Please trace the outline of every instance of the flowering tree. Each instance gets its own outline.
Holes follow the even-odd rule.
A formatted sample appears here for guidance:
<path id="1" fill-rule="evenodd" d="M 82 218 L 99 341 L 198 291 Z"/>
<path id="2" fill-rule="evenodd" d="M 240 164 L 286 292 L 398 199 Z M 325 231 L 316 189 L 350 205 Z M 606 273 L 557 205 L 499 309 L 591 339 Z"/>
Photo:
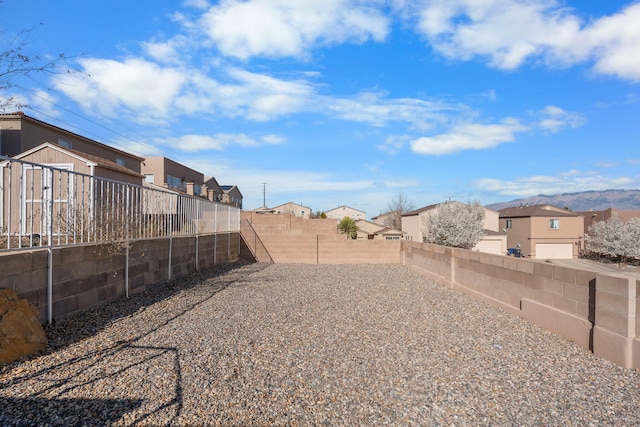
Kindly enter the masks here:
<path id="1" fill-rule="evenodd" d="M 617 261 L 628 259 L 640 258 L 640 218 L 634 218 L 625 224 L 618 217 L 612 217 L 607 220 L 597 222 L 589 227 L 586 239 L 589 251 L 604 257 Z"/>
<path id="2" fill-rule="evenodd" d="M 484 235 L 483 223 L 485 211 L 482 205 L 477 200 L 467 205 L 459 202 L 451 201 L 440 204 L 423 219 L 423 225 L 425 229 L 423 237 L 425 242 L 447 246 L 467 249 L 471 249 L 481 240 Z"/>

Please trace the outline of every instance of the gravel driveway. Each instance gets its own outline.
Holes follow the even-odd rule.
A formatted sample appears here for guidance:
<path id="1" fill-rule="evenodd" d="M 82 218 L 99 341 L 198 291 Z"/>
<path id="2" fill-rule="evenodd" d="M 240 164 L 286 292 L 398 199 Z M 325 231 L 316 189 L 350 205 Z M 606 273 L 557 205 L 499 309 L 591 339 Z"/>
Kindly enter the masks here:
<path id="1" fill-rule="evenodd" d="M 92 311 L 49 327 L 50 349 L 42 355 L 0 368 L 0 425 L 278 425 L 637 425 L 640 421 L 640 374 L 595 357 L 576 345 L 537 328 L 515 316 L 439 286 L 397 265 L 340 265 L 252 264 L 221 268 Z"/>

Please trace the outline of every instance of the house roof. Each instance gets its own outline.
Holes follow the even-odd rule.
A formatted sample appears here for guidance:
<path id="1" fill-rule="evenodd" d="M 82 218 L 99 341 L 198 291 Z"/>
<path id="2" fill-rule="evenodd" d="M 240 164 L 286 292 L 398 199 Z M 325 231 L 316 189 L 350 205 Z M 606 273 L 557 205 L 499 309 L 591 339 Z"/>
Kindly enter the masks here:
<path id="1" fill-rule="evenodd" d="M 236 185 L 220 185 L 220 188 L 224 191 L 222 192 L 228 193 L 234 189 L 242 196 L 242 194 Z"/>
<path id="2" fill-rule="evenodd" d="M 384 226 L 367 220 L 361 219 L 355 221 L 361 231 L 375 234 L 392 235 L 403 235 L 408 233 L 401 230 L 396 229 Z"/>
<path id="3" fill-rule="evenodd" d="M 418 209 L 401 214 L 402 217 L 409 216 L 414 216 L 418 215 L 423 212 L 436 208 L 439 204 L 433 204 Z"/>
<path id="4" fill-rule="evenodd" d="M 499 211 L 499 218 L 511 218 L 534 217 L 578 217 L 578 214 L 555 207 L 551 206 L 556 209 L 550 209 L 547 207 L 552 205 L 532 205 L 534 206 L 512 207 L 503 209 Z"/>
<path id="5" fill-rule="evenodd" d="M 367 212 L 357 209 L 345 205 L 341 205 L 337 207 L 330 210 L 326 211 L 326 213 L 334 211 L 340 209 L 350 209 L 364 214 Z"/>
<path id="6" fill-rule="evenodd" d="M 122 173 L 139 178 L 143 178 L 143 175 L 109 160 L 101 157 L 89 154 L 69 148 L 62 147 L 56 144 L 46 142 L 13 157 L 17 159 L 20 159 L 43 149 L 48 148 L 59 152 L 66 153 L 71 156 L 81 160 L 92 164 L 92 165 Z"/>
<path id="7" fill-rule="evenodd" d="M 289 205 L 292 205 L 297 206 L 303 208 L 309 209 L 310 212 L 311 210 L 312 209 L 308 206 L 303 205 L 293 202 L 286 202 L 286 203 L 273 207 L 272 209 L 276 210 L 275 209 Z"/>
<path id="8" fill-rule="evenodd" d="M 57 131 L 68 134 L 72 135 L 75 137 L 108 149 L 119 153 L 135 159 L 141 162 L 145 159 L 133 154 L 113 147 L 78 134 L 54 125 L 35 118 L 27 115 L 20 111 L 16 112 L 10 113 L 0 113 L 0 117 L 14 118 L 10 116 L 16 116 L 22 120 L 30 121 L 40 125 L 55 129 Z"/>

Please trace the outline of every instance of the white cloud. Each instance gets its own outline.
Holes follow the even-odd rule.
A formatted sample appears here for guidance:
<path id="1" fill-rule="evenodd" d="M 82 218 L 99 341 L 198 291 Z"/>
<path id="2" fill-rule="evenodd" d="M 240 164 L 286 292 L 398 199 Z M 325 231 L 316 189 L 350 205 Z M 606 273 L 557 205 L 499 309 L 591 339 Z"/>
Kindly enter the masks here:
<path id="1" fill-rule="evenodd" d="M 528 129 L 517 120 L 513 119 L 505 119 L 499 124 L 465 124 L 454 127 L 449 133 L 437 135 L 432 137 L 421 137 L 411 142 L 412 150 L 418 154 L 435 155 L 451 154 L 457 152 L 470 149 L 477 150 L 493 148 L 503 143 L 515 141 L 515 133 Z"/>
<path id="2" fill-rule="evenodd" d="M 491 65 L 498 68 L 509 69 L 517 68 L 530 56 L 539 54 L 553 46 L 568 44 L 579 28 L 579 20 L 560 7 L 552 0 L 535 0 L 526 2 L 510 0 L 487 0 L 480 2 L 473 0 L 451 0 L 446 2 L 425 0 L 415 12 L 418 17 L 417 31 L 428 37 L 433 46 L 447 57 L 467 60 L 479 56 L 488 57 Z"/>
<path id="3" fill-rule="evenodd" d="M 184 36 L 178 35 L 167 41 L 163 42 L 154 41 L 142 42 L 142 47 L 148 56 L 161 63 L 174 64 L 179 64 L 183 61 L 185 54 L 189 47 L 189 40 Z"/>
<path id="4" fill-rule="evenodd" d="M 184 152 L 196 152 L 210 150 L 214 150 L 221 151 L 232 145 L 247 147 L 255 147 L 266 144 L 270 145 L 277 144 L 284 142 L 286 138 L 271 134 L 255 138 L 242 133 L 218 133 L 214 135 L 203 135 L 191 134 L 173 138 L 159 139 L 155 141 L 156 144 L 167 145 Z"/>
<path id="5" fill-rule="evenodd" d="M 552 175 L 541 175 L 505 180 L 486 178 L 476 180 L 473 184 L 478 190 L 494 192 L 502 196 L 519 197 L 527 197 L 542 194 L 557 194 L 569 192 L 576 192 L 594 190 L 604 190 L 614 188 L 627 189 L 640 187 L 640 177 L 622 177 L 604 176 L 599 174 L 587 172 L 570 171 Z"/>
<path id="6" fill-rule="evenodd" d="M 448 114 L 454 111 L 466 110 L 465 106 L 449 104 L 443 101 L 435 101 L 412 98 L 387 98 L 384 93 L 370 92 L 364 92 L 354 96 L 341 98 L 319 97 L 317 105 L 319 110 L 328 115 L 341 119 L 350 121 L 368 123 L 374 126 L 384 126 L 391 122 L 403 122 L 408 123 L 418 130 L 427 130 L 433 127 L 434 123 L 441 123 L 448 120 Z"/>
<path id="7" fill-rule="evenodd" d="M 407 3 L 399 2 L 405 14 L 413 14 L 417 21 L 416 28 L 441 54 L 453 59 L 471 60 L 479 57 L 486 58 L 491 66 L 507 70 L 516 69 L 529 60 L 540 60 L 552 66 L 568 66 L 592 60 L 595 72 L 636 81 L 640 80 L 640 25 L 640 3 L 631 4 L 615 14 L 584 22 L 558 0 L 486 0 L 481 2 L 474 0 L 424 0 L 417 3 Z"/>
<path id="8" fill-rule="evenodd" d="M 583 116 L 577 113 L 569 112 L 558 107 L 557 106 L 549 105 L 542 110 L 534 114 L 540 118 L 537 124 L 542 129 L 553 133 L 557 133 L 565 127 L 576 128 L 583 125 L 585 120 Z"/>
<path id="9" fill-rule="evenodd" d="M 56 88 L 87 108 L 96 109 L 102 114 L 111 117 L 122 114 L 121 108 L 125 109 L 128 114 L 135 111 L 138 119 L 143 121 L 168 118 L 171 105 L 187 81 L 186 74 L 183 70 L 175 68 L 164 68 L 152 62 L 134 58 L 121 62 L 104 59 L 84 59 L 80 61 L 84 72 L 53 76 L 53 81 Z"/>
<path id="10" fill-rule="evenodd" d="M 585 30 L 586 37 L 591 43 L 595 60 L 595 70 L 599 73 L 615 76 L 640 82 L 640 2 L 629 6 L 617 14 L 598 20 Z"/>
<path id="11" fill-rule="evenodd" d="M 399 136 L 388 136 L 383 144 L 378 145 L 378 149 L 392 155 L 399 153 L 404 146 L 411 138 L 410 136 L 406 135 Z"/>
<path id="12" fill-rule="evenodd" d="M 201 22 L 204 32 L 213 40 L 224 55 L 244 59 L 254 56 L 281 57 L 305 57 L 309 49 L 317 45 L 330 45 L 347 42 L 362 43 L 371 39 L 378 41 L 384 40 L 389 30 L 389 20 L 375 7 L 377 2 L 367 2 L 356 0 L 309 0 L 301 1 L 279 0 L 251 0 L 247 1 L 225 0 L 214 6 L 203 15 Z"/>

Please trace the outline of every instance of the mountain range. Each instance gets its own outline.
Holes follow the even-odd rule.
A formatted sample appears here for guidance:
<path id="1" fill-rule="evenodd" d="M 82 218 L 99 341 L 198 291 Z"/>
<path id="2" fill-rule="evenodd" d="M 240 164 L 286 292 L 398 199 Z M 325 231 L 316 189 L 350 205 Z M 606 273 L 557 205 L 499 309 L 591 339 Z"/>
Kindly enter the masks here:
<path id="1" fill-rule="evenodd" d="M 499 210 L 509 207 L 529 205 L 551 204 L 559 207 L 568 208 L 572 211 L 579 212 L 595 210 L 594 211 L 604 210 L 610 208 L 614 208 L 622 210 L 640 210 L 640 190 L 618 190 L 613 189 L 601 191 L 589 191 L 570 193 L 565 193 L 557 195 L 546 195 L 542 194 L 512 201 L 492 204 L 486 206 L 488 209 Z"/>

